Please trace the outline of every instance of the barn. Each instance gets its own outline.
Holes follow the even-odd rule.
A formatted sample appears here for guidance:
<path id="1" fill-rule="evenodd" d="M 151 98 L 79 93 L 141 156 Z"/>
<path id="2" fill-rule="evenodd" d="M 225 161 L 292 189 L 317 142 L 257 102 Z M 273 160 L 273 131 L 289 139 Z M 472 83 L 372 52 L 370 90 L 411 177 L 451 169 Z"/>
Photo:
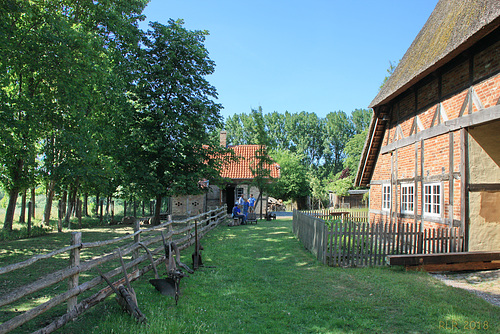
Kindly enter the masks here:
<path id="1" fill-rule="evenodd" d="M 394 71 L 369 106 L 374 111 L 356 177 L 356 185 L 369 187 L 369 202 L 370 222 L 403 222 L 428 227 L 459 226 L 465 235 L 465 249 L 471 251 L 485 251 L 500 250 L 500 1 L 480 0 L 440 0 L 436 7 Z"/>

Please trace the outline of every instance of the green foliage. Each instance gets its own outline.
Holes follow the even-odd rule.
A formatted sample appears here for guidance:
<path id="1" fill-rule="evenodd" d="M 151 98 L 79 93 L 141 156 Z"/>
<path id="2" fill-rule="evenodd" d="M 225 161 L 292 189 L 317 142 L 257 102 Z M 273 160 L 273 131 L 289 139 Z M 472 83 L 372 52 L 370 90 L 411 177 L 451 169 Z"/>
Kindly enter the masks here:
<path id="1" fill-rule="evenodd" d="M 348 194 L 348 190 L 351 190 L 353 187 L 354 176 L 350 176 L 345 178 L 340 178 L 340 173 L 334 177 L 334 180 L 327 185 L 327 189 L 340 196 L 347 196 Z"/>
<path id="2" fill-rule="evenodd" d="M 0 230 L 0 242 L 12 240 L 16 240 L 23 239 L 38 237 L 48 234 L 52 231 L 52 227 L 46 227 L 38 225 L 32 226 L 30 234 L 28 236 L 28 230 L 26 226 L 19 229 L 14 229 L 11 231 L 3 229 Z"/>
<path id="3" fill-rule="evenodd" d="M 0 182 L 12 198 L 6 213 L 4 228 L 11 229 L 15 208 L 15 200 L 19 192 L 36 185 L 41 176 L 46 183 L 55 182 L 58 191 L 69 189 L 76 191 L 80 185 L 99 188 L 107 186 L 117 170 L 111 162 L 109 143 L 120 138 L 112 138 L 111 121 L 127 103 L 124 97 L 125 80 L 121 66 L 130 46 L 137 45 L 137 20 L 142 19 L 141 12 L 148 1 L 144 0 L 94 2 L 90 1 L 40 1 L 32 2 L 9 0 L 2 5 L 0 12 L 1 31 L 0 38 L 0 81 L 1 85 L 0 96 L 2 108 L 0 118 L 3 127 L 0 131 Z"/>
<path id="4" fill-rule="evenodd" d="M 0 208 L 7 208 L 8 200 L 9 200 L 8 196 L 3 196 L 1 200 L 0 201 Z"/>
<path id="5" fill-rule="evenodd" d="M 397 66 L 399 62 L 400 61 L 389 61 L 389 67 L 386 71 L 388 74 L 384 79 L 382 83 L 379 88 L 379 90 L 382 88 L 389 78 L 393 73 Z"/>
<path id="6" fill-rule="evenodd" d="M 275 151 L 287 152 L 294 155 L 292 160 L 300 159 L 300 164 L 310 174 L 306 177 L 297 178 L 298 172 L 303 173 L 304 169 L 281 167 L 281 177 L 282 181 L 278 181 L 273 192 L 277 197 L 288 196 L 297 196 L 298 193 L 309 194 L 311 190 L 306 191 L 303 186 L 306 179 L 311 181 L 309 188 L 314 187 L 313 196 L 326 203 L 328 191 L 325 187 L 333 181 L 334 175 L 339 174 L 338 180 L 342 171 L 347 168 L 351 176 L 355 174 L 366 135 L 365 129 L 369 126 L 371 119 L 371 111 L 364 109 L 355 109 L 350 116 L 341 111 L 329 113 L 325 118 L 320 118 L 314 113 L 302 112 L 293 114 L 288 112 L 282 113 L 274 112 L 263 115 L 264 124 L 258 126 L 252 114 L 236 114 L 228 118 L 225 125 L 228 135 L 228 142 L 234 145 L 255 144 L 256 132 L 259 127 L 263 127 L 267 135 L 268 146 Z M 353 187 L 351 178 L 351 184 L 344 179 L 341 188 L 347 190 Z M 290 191 L 293 187 L 302 189 L 299 191 Z M 279 159 L 283 159 L 282 154 L 278 154 Z"/>
<path id="7" fill-rule="evenodd" d="M 355 135 L 347 142 L 344 149 L 345 157 L 343 163 L 343 167 L 349 170 L 351 176 L 356 175 L 359 163 L 366 138 L 368 133 L 368 128 L 362 132 Z"/>
<path id="8" fill-rule="evenodd" d="M 307 196 L 310 194 L 310 190 L 307 169 L 301 162 L 303 160 L 301 156 L 287 150 L 278 150 L 272 152 L 271 157 L 280 165 L 280 178 L 276 180 L 273 189 L 271 193 L 273 197 L 279 198 L 285 200 L 291 199 L 295 200 L 299 198 Z"/>

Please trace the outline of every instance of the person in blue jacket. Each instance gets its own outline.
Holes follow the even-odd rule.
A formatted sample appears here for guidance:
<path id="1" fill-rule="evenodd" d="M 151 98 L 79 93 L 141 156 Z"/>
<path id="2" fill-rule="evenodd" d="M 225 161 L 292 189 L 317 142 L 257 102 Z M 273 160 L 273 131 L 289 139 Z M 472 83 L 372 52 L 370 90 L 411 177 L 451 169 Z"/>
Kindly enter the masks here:
<path id="1" fill-rule="evenodd" d="M 243 213 L 246 218 L 248 216 L 249 206 L 249 201 L 246 199 L 244 199 L 243 208 Z"/>
<path id="2" fill-rule="evenodd" d="M 245 215 L 241 214 L 241 212 L 239 208 L 237 203 L 235 203 L 233 208 L 232 211 L 232 217 L 235 218 L 239 218 L 242 222 L 243 226 L 246 222 L 246 218 Z"/>

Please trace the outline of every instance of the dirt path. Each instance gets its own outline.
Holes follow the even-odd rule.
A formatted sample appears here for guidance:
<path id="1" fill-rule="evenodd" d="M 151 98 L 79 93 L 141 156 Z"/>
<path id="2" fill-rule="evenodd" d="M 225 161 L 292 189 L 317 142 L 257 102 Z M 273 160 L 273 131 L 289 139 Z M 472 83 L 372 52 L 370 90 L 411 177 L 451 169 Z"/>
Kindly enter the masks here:
<path id="1" fill-rule="evenodd" d="M 479 296 L 489 302 L 500 307 L 500 269 L 498 270 L 479 271 L 469 272 L 454 272 L 436 273 L 431 275 L 441 280 L 447 285 L 467 290 Z"/>

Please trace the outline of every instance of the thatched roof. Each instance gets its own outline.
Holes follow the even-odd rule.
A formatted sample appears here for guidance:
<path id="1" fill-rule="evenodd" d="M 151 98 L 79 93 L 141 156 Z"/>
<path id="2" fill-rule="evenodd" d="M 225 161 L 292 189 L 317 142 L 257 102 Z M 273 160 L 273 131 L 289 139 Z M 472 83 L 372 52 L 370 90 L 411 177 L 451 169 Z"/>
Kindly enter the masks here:
<path id="1" fill-rule="evenodd" d="M 385 104 L 433 71 L 469 47 L 474 42 L 491 32 L 493 26 L 498 26 L 494 21 L 500 19 L 500 0 L 440 0 L 428 20 L 411 45 L 393 73 L 368 107 L 372 108 Z"/>

